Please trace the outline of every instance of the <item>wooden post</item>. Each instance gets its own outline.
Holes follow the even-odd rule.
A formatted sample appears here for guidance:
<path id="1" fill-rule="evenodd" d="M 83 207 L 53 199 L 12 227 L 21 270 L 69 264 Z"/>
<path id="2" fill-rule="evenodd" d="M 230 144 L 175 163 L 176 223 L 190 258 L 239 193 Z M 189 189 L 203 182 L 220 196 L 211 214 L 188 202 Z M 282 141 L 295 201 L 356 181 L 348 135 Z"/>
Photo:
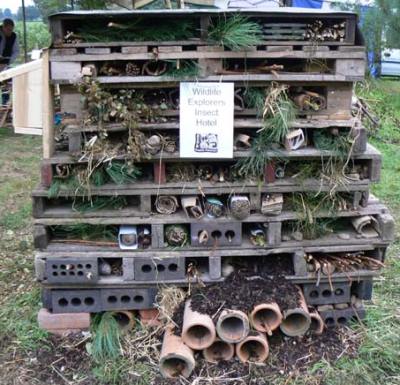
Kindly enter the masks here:
<path id="1" fill-rule="evenodd" d="M 54 152 L 54 119 L 53 96 L 53 91 L 50 82 L 49 50 L 45 50 L 43 56 L 43 62 L 42 66 L 43 70 L 43 109 L 42 113 L 43 135 L 43 158 L 46 159 L 50 158 Z"/>

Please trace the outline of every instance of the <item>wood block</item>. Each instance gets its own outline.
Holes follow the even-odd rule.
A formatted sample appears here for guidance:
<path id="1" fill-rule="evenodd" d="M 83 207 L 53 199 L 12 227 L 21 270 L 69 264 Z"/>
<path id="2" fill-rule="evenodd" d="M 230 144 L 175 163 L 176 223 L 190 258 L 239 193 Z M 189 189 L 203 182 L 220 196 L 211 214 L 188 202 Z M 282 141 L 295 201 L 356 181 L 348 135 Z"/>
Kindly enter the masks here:
<path id="1" fill-rule="evenodd" d="M 111 48 L 107 47 L 89 47 L 85 48 L 85 53 L 88 54 L 110 54 L 111 52 Z"/>
<path id="2" fill-rule="evenodd" d="M 388 213 L 384 214 L 381 214 L 377 215 L 377 220 L 378 220 L 380 236 L 381 236 L 382 240 L 392 242 L 395 238 L 395 226 L 393 217 Z"/>
<path id="3" fill-rule="evenodd" d="M 307 271 L 307 265 L 304 257 L 305 255 L 304 251 L 302 250 L 301 250 L 294 252 L 292 257 L 294 272 L 296 276 L 305 276 L 308 274 Z"/>
<path id="4" fill-rule="evenodd" d="M 126 54 L 132 54 L 143 53 L 147 53 L 148 51 L 148 46 L 130 46 L 126 47 L 122 47 L 121 49 L 121 53 Z"/>
<path id="5" fill-rule="evenodd" d="M 161 224 L 152 224 L 151 227 L 152 240 L 152 244 L 151 247 L 155 249 L 162 248 L 164 247 L 164 226 Z"/>
<path id="6" fill-rule="evenodd" d="M 310 45 L 306 45 L 302 47 L 302 49 L 303 51 L 312 53 L 315 52 L 326 52 L 330 50 L 329 46 L 322 46 L 316 45 L 308 46 Z"/>
<path id="7" fill-rule="evenodd" d="M 45 187 L 49 188 L 51 185 L 53 177 L 53 169 L 51 164 L 49 163 L 42 163 L 42 164 L 40 168 L 41 174 L 41 184 Z"/>
<path id="8" fill-rule="evenodd" d="M 149 195 L 141 195 L 140 198 L 140 212 L 144 214 L 145 215 L 150 215 L 152 210 L 151 203 L 151 196 Z"/>
<path id="9" fill-rule="evenodd" d="M 221 271 L 221 267 L 222 261 L 221 263 L 221 258 L 222 257 L 213 255 L 209 257 L 209 273 L 210 279 L 220 279 L 221 277 L 222 272 Z"/>
<path id="10" fill-rule="evenodd" d="M 68 132 L 68 149 L 71 154 L 78 153 L 81 151 L 82 140 L 80 132 L 73 132 L 75 133 L 70 132 L 69 134 Z"/>
<path id="11" fill-rule="evenodd" d="M 379 157 L 380 158 L 376 158 L 369 160 L 369 178 L 371 182 L 377 182 L 380 180 L 381 170 L 381 158 Z"/>
<path id="12" fill-rule="evenodd" d="M 82 117 L 82 110 L 81 97 L 79 93 L 75 88 L 71 87 L 60 87 L 60 108 L 62 113 L 70 114 L 74 115 L 76 120 L 80 120 Z"/>
<path id="13" fill-rule="evenodd" d="M 39 225 L 34 225 L 33 233 L 34 243 L 34 247 L 38 249 L 44 249 L 46 248 L 48 244 L 50 239 L 50 235 L 46 227 L 47 226 Z"/>
<path id="14" fill-rule="evenodd" d="M 357 78 L 365 76 L 366 64 L 365 60 L 361 59 L 336 59 L 335 64 L 335 75 L 343 75 L 347 77 L 357 77 Z"/>
<path id="15" fill-rule="evenodd" d="M 353 153 L 355 154 L 359 154 L 365 152 L 367 147 L 368 135 L 367 130 L 363 127 L 359 127 L 355 126 L 351 131 L 351 135 L 354 140 L 353 149 Z"/>
<path id="16" fill-rule="evenodd" d="M 89 330 L 90 326 L 90 313 L 65 313 L 53 314 L 48 310 L 44 308 L 39 310 L 37 319 L 38 321 L 39 327 L 53 334 L 64 336 L 80 332 L 84 330 Z"/>
<path id="17" fill-rule="evenodd" d="M 182 52 L 182 46 L 159 46 L 158 48 L 158 52 L 161 53 L 167 53 Z"/>
<path id="18" fill-rule="evenodd" d="M 275 177 L 275 167 L 273 163 L 274 162 L 270 162 L 266 164 L 265 169 L 265 183 L 274 183 L 276 178 Z"/>
<path id="19" fill-rule="evenodd" d="M 220 52 L 224 51 L 224 47 L 222 46 L 217 45 L 213 45 L 211 46 L 197 46 L 197 51 L 200 52 Z"/>
<path id="20" fill-rule="evenodd" d="M 258 211 L 260 211 L 261 207 L 261 193 L 259 192 L 255 193 L 251 193 L 249 194 L 250 198 L 250 206 L 251 210 Z"/>
<path id="21" fill-rule="evenodd" d="M 50 62 L 51 80 L 67 80 L 70 82 L 75 82 L 81 78 L 81 62 Z"/>
<path id="22" fill-rule="evenodd" d="M 270 45 L 266 46 L 266 51 L 271 52 L 280 52 L 289 51 L 293 51 L 293 46 L 268 46 Z"/>
<path id="23" fill-rule="evenodd" d="M 267 244 L 270 246 L 279 245 L 281 242 L 282 235 L 281 237 L 282 222 L 270 222 L 268 223 L 267 236 Z"/>
<path id="24" fill-rule="evenodd" d="M 153 164 L 154 176 L 154 183 L 161 184 L 167 183 L 166 182 L 166 167 L 165 162 L 157 162 Z"/>
<path id="25" fill-rule="evenodd" d="M 44 198 L 42 197 L 32 197 L 32 216 L 35 218 L 39 218 L 43 216 L 45 205 Z"/>
<path id="26" fill-rule="evenodd" d="M 55 49 L 51 49 L 50 52 L 51 57 L 58 56 L 64 56 L 73 55 L 77 54 L 77 49 L 75 48 L 53 48 Z"/>

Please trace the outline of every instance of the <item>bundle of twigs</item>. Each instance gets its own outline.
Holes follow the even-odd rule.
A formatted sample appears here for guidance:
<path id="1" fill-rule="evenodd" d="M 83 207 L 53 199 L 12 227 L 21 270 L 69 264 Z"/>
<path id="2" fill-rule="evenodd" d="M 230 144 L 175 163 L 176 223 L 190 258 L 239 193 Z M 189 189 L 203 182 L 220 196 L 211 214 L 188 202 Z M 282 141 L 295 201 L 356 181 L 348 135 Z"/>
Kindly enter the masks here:
<path id="1" fill-rule="evenodd" d="M 330 26 L 326 26 L 321 20 L 315 20 L 312 24 L 308 24 L 305 31 L 304 36 L 305 39 L 317 42 L 332 41 L 337 41 L 342 42 L 345 40 L 346 30 L 346 23 L 345 21 L 341 23 L 334 24 Z"/>

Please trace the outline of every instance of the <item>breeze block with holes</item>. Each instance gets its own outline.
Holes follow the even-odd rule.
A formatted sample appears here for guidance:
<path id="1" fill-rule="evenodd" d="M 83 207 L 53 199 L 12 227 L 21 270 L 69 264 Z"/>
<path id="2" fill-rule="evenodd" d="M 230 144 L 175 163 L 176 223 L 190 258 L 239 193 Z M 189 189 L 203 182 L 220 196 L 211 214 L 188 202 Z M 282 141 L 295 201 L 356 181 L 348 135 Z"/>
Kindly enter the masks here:
<path id="1" fill-rule="evenodd" d="M 46 291 L 43 302 L 44 306 L 53 313 L 78 313 L 85 312 L 94 313 L 111 310 L 131 310 L 148 309 L 154 307 L 155 299 L 158 290 L 154 288 L 136 288 L 132 289 L 124 288 L 116 289 L 68 289 L 62 290 L 58 289 Z"/>
<path id="2" fill-rule="evenodd" d="M 337 309 L 322 311 L 319 312 L 327 328 L 332 328 L 339 325 L 347 325 L 351 322 L 357 322 L 365 318 L 365 311 L 364 307 L 357 307 L 359 308 L 349 306 L 347 309 Z"/>
<path id="3" fill-rule="evenodd" d="M 320 283 L 319 285 L 313 284 L 302 284 L 305 299 L 308 305 L 321 305 L 343 303 L 350 302 L 350 296 L 351 282 L 332 282 L 331 284 L 327 283 Z"/>

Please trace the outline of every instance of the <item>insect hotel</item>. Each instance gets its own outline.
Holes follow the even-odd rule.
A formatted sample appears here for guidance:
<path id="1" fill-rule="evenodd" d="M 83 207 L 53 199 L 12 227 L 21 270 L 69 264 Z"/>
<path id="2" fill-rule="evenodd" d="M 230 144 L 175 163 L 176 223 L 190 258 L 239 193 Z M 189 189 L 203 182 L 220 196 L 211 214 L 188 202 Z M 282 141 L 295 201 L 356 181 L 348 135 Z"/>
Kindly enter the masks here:
<path id="1" fill-rule="evenodd" d="M 52 44 L 45 57 L 44 150 L 40 184 L 33 193 L 34 232 L 36 276 L 43 288 L 43 308 L 39 314 L 39 324 L 48 330 L 60 333 L 87 328 L 92 313 L 111 312 L 125 325 L 131 325 L 134 316 L 146 323 L 157 322 L 157 305 L 161 289 L 172 286 L 190 289 L 179 311 L 183 321 L 166 325 L 159 370 L 166 377 L 189 376 L 195 366 L 194 351 L 202 351 L 206 361 L 230 360 L 235 354 L 243 363 L 268 361 L 268 340 L 274 332 L 292 336 L 324 333 L 324 329 L 364 318 L 363 301 L 371 299 L 373 281 L 384 265 L 386 249 L 394 237 L 394 222 L 386 207 L 369 193 L 371 184 L 379 181 L 382 155 L 367 142 L 367 132 L 351 108 L 353 84 L 364 79 L 365 49 L 354 13 L 313 11 L 279 8 L 270 11 L 244 10 L 83 11 L 60 13 L 50 17 Z"/>

